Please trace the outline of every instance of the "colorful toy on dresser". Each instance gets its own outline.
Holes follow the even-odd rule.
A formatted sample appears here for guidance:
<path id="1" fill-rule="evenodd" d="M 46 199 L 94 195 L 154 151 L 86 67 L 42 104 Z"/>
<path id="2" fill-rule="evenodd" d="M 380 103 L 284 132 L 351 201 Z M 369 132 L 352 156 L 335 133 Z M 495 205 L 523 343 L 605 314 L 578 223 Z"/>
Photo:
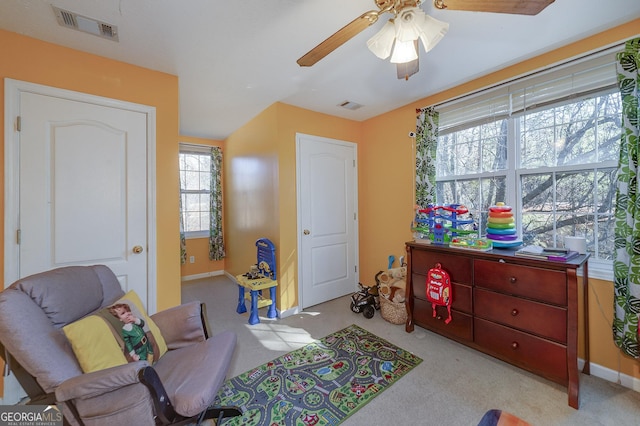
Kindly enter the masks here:
<path id="1" fill-rule="evenodd" d="M 493 241 L 493 247 L 499 248 L 503 247 L 515 247 L 522 244 L 522 240 L 518 238 L 511 206 L 507 206 L 502 202 L 497 202 L 496 205 L 489 208 L 489 214 L 486 237 Z"/>

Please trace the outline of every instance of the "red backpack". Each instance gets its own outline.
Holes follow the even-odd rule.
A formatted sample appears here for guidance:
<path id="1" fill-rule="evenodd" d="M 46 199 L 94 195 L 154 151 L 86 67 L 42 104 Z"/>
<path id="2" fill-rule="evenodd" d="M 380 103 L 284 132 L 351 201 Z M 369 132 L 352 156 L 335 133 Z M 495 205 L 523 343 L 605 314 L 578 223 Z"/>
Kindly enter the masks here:
<path id="1" fill-rule="evenodd" d="M 436 306 L 447 306 L 449 316 L 445 321 L 445 325 L 451 322 L 452 287 L 449 275 L 445 270 L 441 269 L 441 263 L 436 263 L 435 267 L 430 269 L 428 272 L 426 280 L 426 297 L 432 304 L 434 319 L 436 316 Z"/>

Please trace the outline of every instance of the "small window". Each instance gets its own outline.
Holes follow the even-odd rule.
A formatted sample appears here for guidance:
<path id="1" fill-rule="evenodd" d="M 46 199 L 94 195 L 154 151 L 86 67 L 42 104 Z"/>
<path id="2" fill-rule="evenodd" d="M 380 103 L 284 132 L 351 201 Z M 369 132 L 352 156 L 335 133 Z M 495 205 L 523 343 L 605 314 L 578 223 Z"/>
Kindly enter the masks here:
<path id="1" fill-rule="evenodd" d="M 212 170 L 210 148 L 205 146 L 181 146 L 179 156 L 181 211 L 184 232 L 187 238 L 200 238 L 209 236 L 210 223 L 211 175 Z"/>

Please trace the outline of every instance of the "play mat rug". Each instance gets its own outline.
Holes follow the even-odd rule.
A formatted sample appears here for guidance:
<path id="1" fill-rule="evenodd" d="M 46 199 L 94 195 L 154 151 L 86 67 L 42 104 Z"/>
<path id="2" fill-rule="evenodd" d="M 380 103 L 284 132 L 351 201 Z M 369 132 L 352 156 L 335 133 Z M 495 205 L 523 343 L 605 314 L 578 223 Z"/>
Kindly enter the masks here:
<path id="1" fill-rule="evenodd" d="M 355 325 L 343 329 L 227 381 L 216 398 L 215 405 L 238 406 L 243 410 L 243 416 L 226 419 L 221 425 L 271 426 L 280 425 L 338 425 L 423 361 L 420 358 Z"/>

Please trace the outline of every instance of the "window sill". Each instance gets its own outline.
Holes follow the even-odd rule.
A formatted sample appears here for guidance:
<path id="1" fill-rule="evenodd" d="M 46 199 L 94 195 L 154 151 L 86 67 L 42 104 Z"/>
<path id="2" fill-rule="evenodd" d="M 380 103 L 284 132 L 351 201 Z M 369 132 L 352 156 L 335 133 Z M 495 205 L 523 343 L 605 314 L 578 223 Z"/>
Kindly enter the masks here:
<path id="1" fill-rule="evenodd" d="M 209 238 L 209 231 L 196 231 L 192 232 L 187 232 L 186 231 L 185 236 L 186 240 L 193 239 Z"/>
<path id="2" fill-rule="evenodd" d="M 589 278 L 591 278 L 608 281 L 613 281 L 613 267 L 611 262 L 595 261 L 590 261 L 588 266 L 589 268 Z"/>

